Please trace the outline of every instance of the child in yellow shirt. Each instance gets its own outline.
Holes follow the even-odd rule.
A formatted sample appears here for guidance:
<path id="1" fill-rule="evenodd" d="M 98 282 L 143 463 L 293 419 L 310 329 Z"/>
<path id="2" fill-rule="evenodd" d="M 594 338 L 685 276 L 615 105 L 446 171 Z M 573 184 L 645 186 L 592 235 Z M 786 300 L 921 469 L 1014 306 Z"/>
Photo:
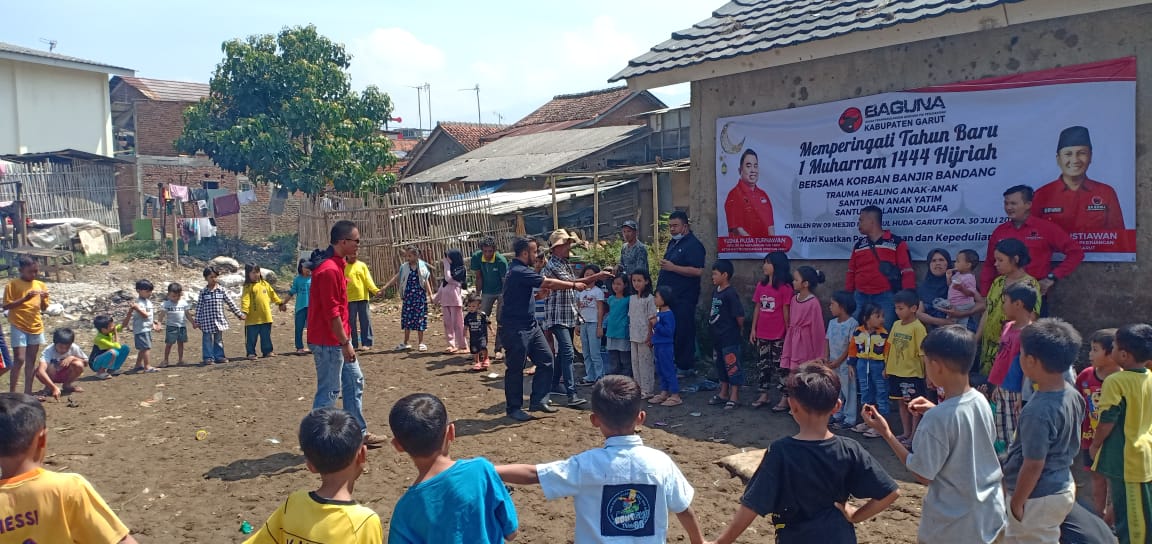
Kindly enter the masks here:
<path id="1" fill-rule="evenodd" d="M 351 330 L 350 338 L 355 349 L 362 349 L 366 350 L 373 345 L 373 333 L 370 321 L 370 299 L 378 294 L 380 290 L 374 282 L 371 272 L 366 263 L 357 259 L 355 255 L 346 257 L 345 275 L 347 280 L 347 287 L 349 314 L 349 322 Z"/>
<path id="2" fill-rule="evenodd" d="M 286 306 L 270 284 L 263 279 L 259 265 L 251 263 L 245 266 L 245 282 L 242 293 L 241 302 L 241 311 L 245 316 L 245 330 L 246 354 L 248 358 L 254 360 L 256 356 L 256 342 L 260 339 L 261 355 L 266 358 L 274 354 L 271 336 L 272 314 L 271 303 L 277 304 L 281 311 L 285 311 Z"/>
<path id="3" fill-rule="evenodd" d="M 0 393 L 0 432 L 5 438 L 0 444 L 0 496 L 4 505 L 4 523 L 0 528 L 0 539 L 4 542 L 26 542 L 54 543 L 77 542 L 136 544 L 128 529 L 82 475 L 45 470 L 42 465 L 46 450 L 46 413 L 41 403 L 31 396 L 14 393 Z"/>
<path id="4" fill-rule="evenodd" d="M 36 378 L 44 384 L 48 393 L 55 398 L 59 398 L 60 390 L 52 381 L 38 363 L 39 349 L 44 342 L 44 326 L 41 314 L 49 305 L 49 295 L 45 284 L 38 280 L 38 265 L 32 258 L 24 256 L 17 260 L 19 277 L 10 281 L 5 288 L 2 309 L 9 312 L 10 334 L 13 357 L 12 374 L 10 380 L 10 392 L 16 392 L 19 381 L 21 368 L 24 367 L 25 379 L 24 393 L 32 395 L 32 378 Z"/>

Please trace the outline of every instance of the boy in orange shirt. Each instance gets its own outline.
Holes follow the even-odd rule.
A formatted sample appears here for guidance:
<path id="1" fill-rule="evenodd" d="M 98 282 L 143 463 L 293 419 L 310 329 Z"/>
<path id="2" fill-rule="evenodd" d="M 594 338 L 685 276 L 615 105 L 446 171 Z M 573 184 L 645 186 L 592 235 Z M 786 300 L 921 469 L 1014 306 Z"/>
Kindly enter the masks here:
<path id="1" fill-rule="evenodd" d="M 44 326 L 41 314 L 49 305 L 49 296 L 45 284 L 38 280 L 38 264 L 32 259 L 25 256 L 17 260 L 19 277 L 12 280 L 5 286 L 2 310 L 9 311 L 10 333 L 11 345 L 13 349 L 13 360 L 10 392 L 15 392 L 18 385 L 21 366 L 25 373 L 24 394 L 32 394 L 32 380 L 34 376 L 44 384 L 48 393 L 55 398 L 59 398 L 60 390 L 52 381 L 45 370 L 40 368 L 38 361 L 39 350 L 44 341 Z"/>
<path id="2" fill-rule="evenodd" d="M 61 473 L 45 470 L 42 465 L 46 451 L 46 415 L 41 403 L 31 396 L 14 393 L 0 393 L 0 435 L 6 438 L 0 442 L 0 512 L 5 516 L 0 527 L 0 540 L 7 542 L 29 542 L 52 543 L 78 542 L 137 544 L 129 531 L 84 477 L 77 474 Z"/>

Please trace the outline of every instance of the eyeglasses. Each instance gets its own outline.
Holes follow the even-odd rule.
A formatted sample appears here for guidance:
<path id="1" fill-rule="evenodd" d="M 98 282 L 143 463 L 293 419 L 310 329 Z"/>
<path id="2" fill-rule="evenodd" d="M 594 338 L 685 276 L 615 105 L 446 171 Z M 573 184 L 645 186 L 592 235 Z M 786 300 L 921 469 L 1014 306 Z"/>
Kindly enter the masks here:
<path id="1" fill-rule="evenodd" d="M 349 238 L 345 239 L 344 240 L 344 241 L 348 241 L 354 243 L 358 245 L 360 243 L 360 239 L 358 238 L 355 239 Z"/>

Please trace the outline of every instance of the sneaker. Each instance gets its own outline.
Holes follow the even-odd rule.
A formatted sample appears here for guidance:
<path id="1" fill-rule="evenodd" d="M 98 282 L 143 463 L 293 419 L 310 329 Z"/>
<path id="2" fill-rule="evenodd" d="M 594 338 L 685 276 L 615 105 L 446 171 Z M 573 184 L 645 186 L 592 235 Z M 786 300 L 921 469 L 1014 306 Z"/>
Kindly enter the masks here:
<path id="1" fill-rule="evenodd" d="M 408 344 L 404 343 L 399 343 L 394 349 L 397 351 L 406 351 L 412 349 L 412 346 Z"/>
<path id="2" fill-rule="evenodd" d="M 860 423 L 850 429 L 854 432 L 861 433 L 866 433 L 872 429 L 865 423 Z"/>
<path id="3" fill-rule="evenodd" d="M 418 345 L 418 351 L 423 352 L 427 352 L 428 348 L 426 344 L 422 343 Z"/>
<path id="4" fill-rule="evenodd" d="M 578 407 L 583 405 L 587 403 L 588 401 L 575 395 L 573 395 L 568 397 L 567 407 Z"/>
<path id="5" fill-rule="evenodd" d="M 522 410 L 517 410 L 506 415 L 508 417 L 517 421 L 524 422 L 529 421 L 535 419 L 532 415 L 528 414 Z"/>
<path id="6" fill-rule="evenodd" d="M 370 433 L 365 433 L 363 440 L 363 444 L 370 449 L 378 449 L 383 447 L 388 441 L 387 439 L 369 432 Z"/>
<path id="7" fill-rule="evenodd" d="M 529 406 L 529 411 L 537 412 L 550 413 L 554 413 L 559 411 L 559 409 L 547 403 L 542 404 Z"/>
<path id="8" fill-rule="evenodd" d="M 595 380 L 590 380 L 586 377 L 577 381 L 575 385 L 582 387 L 586 387 L 594 385 L 596 383 Z"/>
<path id="9" fill-rule="evenodd" d="M 853 427 L 847 424 L 840 422 L 834 422 L 829 425 L 831 430 L 838 431 L 842 431 L 853 430 Z"/>

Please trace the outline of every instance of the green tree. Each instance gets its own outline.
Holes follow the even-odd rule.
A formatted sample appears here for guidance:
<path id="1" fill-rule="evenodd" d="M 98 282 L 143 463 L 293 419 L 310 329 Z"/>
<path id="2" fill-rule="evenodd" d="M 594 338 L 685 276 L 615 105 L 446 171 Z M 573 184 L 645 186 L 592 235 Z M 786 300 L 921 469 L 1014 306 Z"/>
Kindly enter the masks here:
<path id="1" fill-rule="evenodd" d="M 351 90 L 347 71 L 351 58 L 342 46 L 320 35 L 313 25 L 285 29 L 277 35 L 261 35 L 223 43 L 224 57 L 210 82 L 210 96 L 186 110 L 184 131 L 175 143 L 178 150 L 187 153 L 205 152 L 221 169 L 246 175 L 256 183 L 276 183 L 290 190 L 316 194 L 331 186 L 335 191 L 365 193 L 387 190 L 396 179 L 382 170 L 395 162 L 388 140 L 379 130 L 392 113 L 392 103 L 388 95 L 371 85 L 361 93 Z"/>

